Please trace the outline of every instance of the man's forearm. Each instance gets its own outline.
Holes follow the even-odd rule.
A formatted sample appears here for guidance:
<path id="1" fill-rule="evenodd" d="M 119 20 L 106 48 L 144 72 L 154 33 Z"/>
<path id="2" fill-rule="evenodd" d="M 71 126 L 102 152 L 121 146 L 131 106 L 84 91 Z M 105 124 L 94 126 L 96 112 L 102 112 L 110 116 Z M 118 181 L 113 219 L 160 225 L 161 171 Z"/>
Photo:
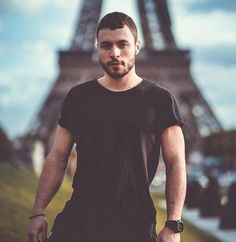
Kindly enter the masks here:
<path id="1" fill-rule="evenodd" d="M 186 174 L 185 161 L 180 161 L 182 162 L 171 163 L 173 164 L 168 164 L 166 167 L 166 192 L 167 214 L 167 219 L 172 220 L 177 220 L 181 218 L 182 211 L 184 203 L 186 192 Z"/>
<path id="2" fill-rule="evenodd" d="M 59 188 L 63 180 L 65 172 L 67 166 L 67 162 L 65 161 L 61 161 L 59 162 L 55 159 L 50 158 L 50 156 L 45 160 L 45 164 L 42 172 L 40 178 L 36 194 L 34 205 L 31 214 L 35 214 L 42 213 L 46 208 L 48 204 Z"/>

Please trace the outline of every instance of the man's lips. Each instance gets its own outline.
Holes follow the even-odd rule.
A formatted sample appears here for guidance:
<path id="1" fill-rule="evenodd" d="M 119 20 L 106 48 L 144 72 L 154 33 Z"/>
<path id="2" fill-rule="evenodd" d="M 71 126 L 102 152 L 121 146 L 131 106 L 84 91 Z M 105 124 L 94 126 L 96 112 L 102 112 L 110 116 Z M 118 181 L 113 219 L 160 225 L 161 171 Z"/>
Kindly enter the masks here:
<path id="1" fill-rule="evenodd" d="M 123 62 L 114 61 L 106 63 L 110 66 L 113 66 L 124 65 Z"/>

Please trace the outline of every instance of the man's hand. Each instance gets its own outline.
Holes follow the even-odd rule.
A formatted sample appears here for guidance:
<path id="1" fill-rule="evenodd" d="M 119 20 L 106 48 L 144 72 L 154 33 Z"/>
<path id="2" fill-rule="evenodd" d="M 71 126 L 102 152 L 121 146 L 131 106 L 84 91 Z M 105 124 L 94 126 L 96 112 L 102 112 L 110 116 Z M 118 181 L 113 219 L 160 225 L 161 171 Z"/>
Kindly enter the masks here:
<path id="1" fill-rule="evenodd" d="M 45 242 L 47 239 L 47 230 L 48 224 L 46 219 L 44 216 L 40 216 L 38 217 L 32 218 L 29 223 L 28 230 L 28 237 L 30 242 L 38 242 L 40 241 Z"/>
<path id="2" fill-rule="evenodd" d="M 156 242 L 180 242 L 180 233 L 176 233 L 174 232 L 170 229 L 166 227 L 164 227 L 160 232 L 158 235 L 158 238 Z"/>
<path id="3" fill-rule="evenodd" d="M 28 236 L 30 242 L 42 242 L 46 241 L 47 237 L 47 230 L 48 224 L 45 216 L 40 216 L 45 209 L 59 188 L 63 180 L 68 163 L 68 158 L 74 143 L 73 137 L 69 131 L 62 127 L 58 126 L 55 136 L 53 145 L 45 161 L 43 169 L 40 178 L 37 190 L 36 195 L 35 201 L 31 212 L 32 216 L 28 227 Z"/>

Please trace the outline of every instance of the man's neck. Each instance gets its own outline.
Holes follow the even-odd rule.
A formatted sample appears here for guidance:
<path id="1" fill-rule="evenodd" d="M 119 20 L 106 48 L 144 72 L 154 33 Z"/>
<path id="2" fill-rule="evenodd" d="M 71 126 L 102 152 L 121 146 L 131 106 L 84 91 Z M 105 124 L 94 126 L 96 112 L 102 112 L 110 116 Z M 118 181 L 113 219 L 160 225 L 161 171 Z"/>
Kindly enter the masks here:
<path id="1" fill-rule="evenodd" d="M 132 73 L 133 72 L 129 73 L 125 76 L 119 79 L 114 79 L 109 76 L 105 73 L 104 77 L 98 78 L 98 82 L 103 86 L 108 89 L 114 91 L 124 91 L 130 89 L 139 84 L 142 80 L 143 79 L 134 72 Z"/>

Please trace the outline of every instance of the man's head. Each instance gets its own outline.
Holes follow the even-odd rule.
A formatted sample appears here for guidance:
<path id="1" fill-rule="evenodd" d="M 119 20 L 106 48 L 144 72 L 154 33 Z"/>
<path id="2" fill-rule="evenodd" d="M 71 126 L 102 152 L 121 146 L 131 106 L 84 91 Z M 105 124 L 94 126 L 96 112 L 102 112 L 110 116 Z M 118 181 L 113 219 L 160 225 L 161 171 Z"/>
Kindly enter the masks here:
<path id="1" fill-rule="evenodd" d="M 113 12 L 104 16 L 100 21 L 97 27 L 97 30 L 96 35 L 98 40 L 98 37 L 100 30 L 105 29 L 116 30 L 114 29 L 122 28 L 125 26 L 127 26 L 130 30 L 133 35 L 135 42 L 137 42 L 138 36 L 137 28 L 132 18 L 125 14 L 121 12 Z"/>
<path id="2" fill-rule="evenodd" d="M 137 29 L 135 24 L 133 20 L 126 14 L 117 12 L 113 12 L 108 14 L 102 18 L 98 26 L 97 31 L 97 41 L 98 51 L 100 62 L 104 70 L 107 75 L 114 79 L 119 79 L 127 75 L 132 69 L 134 72 L 135 56 L 139 51 L 140 47 L 140 43 L 137 39 Z"/>

